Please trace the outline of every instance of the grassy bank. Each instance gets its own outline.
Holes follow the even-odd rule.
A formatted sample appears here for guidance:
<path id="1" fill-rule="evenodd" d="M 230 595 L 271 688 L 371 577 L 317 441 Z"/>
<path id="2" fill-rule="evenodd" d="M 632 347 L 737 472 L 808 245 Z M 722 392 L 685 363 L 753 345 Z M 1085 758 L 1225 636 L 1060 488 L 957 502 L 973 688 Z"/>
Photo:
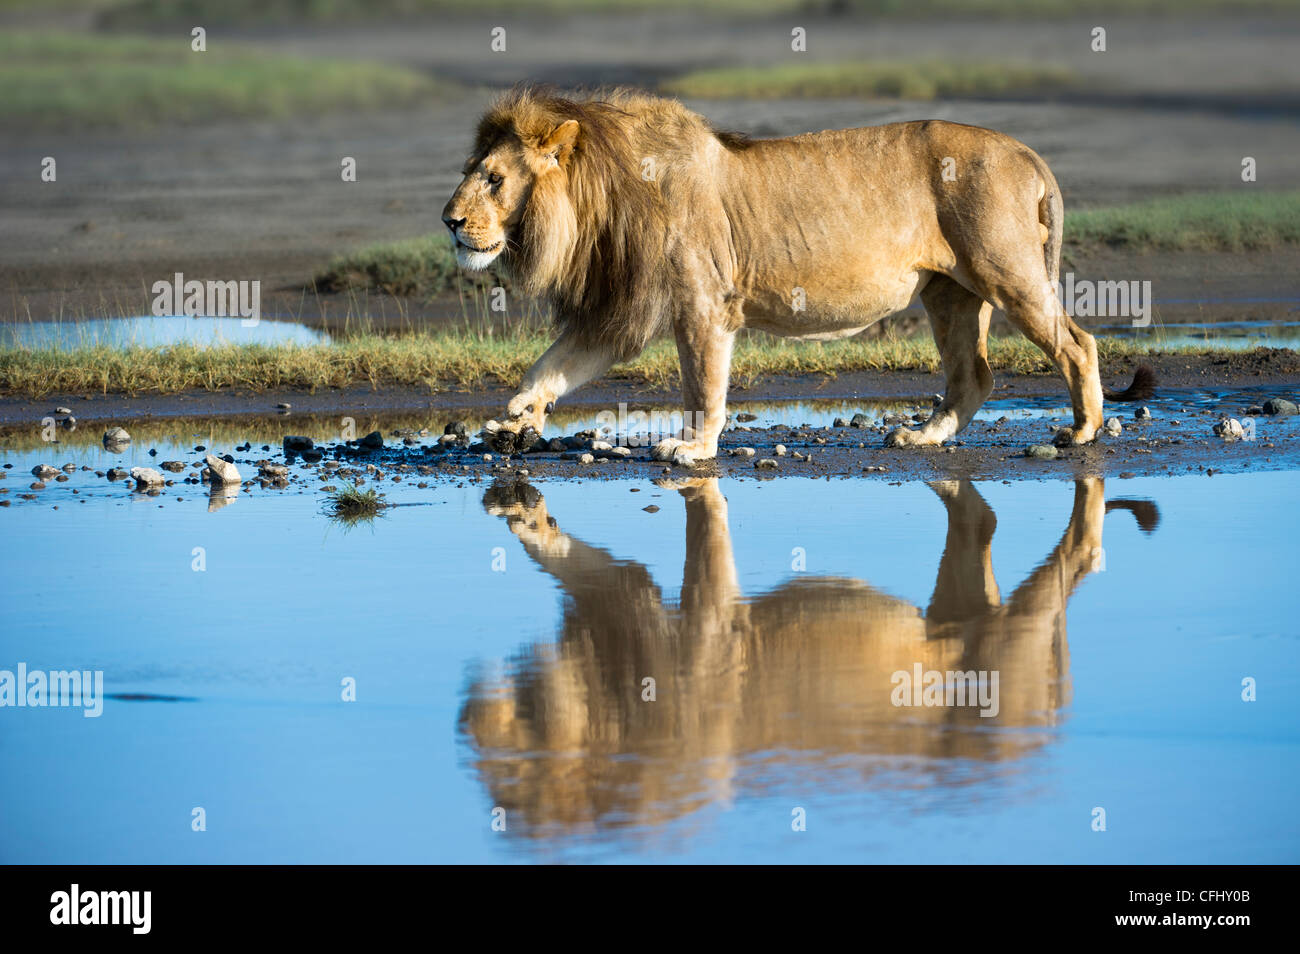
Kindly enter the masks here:
<path id="1" fill-rule="evenodd" d="M 325 346 L 236 345 L 204 349 L 191 346 L 119 349 L 90 347 L 67 351 L 16 349 L 0 351 L 0 394 L 34 397 L 90 393 L 165 394 L 207 389 L 313 389 L 356 386 L 414 386 L 437 390 L 472 387 L 495 381 L 515 384 L 553 339 L 548 333 L 533 329 L 498 337 L 461 332 L 388 337 L 364 335 Z M 891 340 L 854 338 L 824 343 L 787 341 L 743 333 L 736 345 L 732 366 L 732 382 L 743 386 L 769 375 L 830 374 L 867 370 L 939 370 L 940 360 L 929 336 Z M 672 387 L 678 382 L 678 359 L 671 341 L 655 341 L 639 358 L 614 368 L 611 376 L 655 387 Z M 990 361 L 995 369 L 1023 373 L 1051 371 L 1044 354 L 1019 335 L 990 341 Z M 1101 338 L 1098 343 L 1102 360 L 1146 355 L 1153 343 Z M 1214 351 L 1211 346 L 1177 350 L 1190 354 Z"/>
<path id="2" fill-rule="evenodd" d="M 1020 65 L 1000 62 L 980 63 L 957 63 L 946 61 L 910 61 L 900 62 L 818 63 L 708 69 L 690 73 L 664 84 L 664 91 L 682 97 L 768 99 L 791 98 L 875 97 L 927 100 L 938 98 L 994 96 L 1015 91 L 1057 89 L 1071 85 L 1074 75 L 1060 67 Z"/>
<path id="3" fill-rule="evenodd" d="M 167 122 L 195 122 L 213 119 L 278 119 L 340 110 L 408 105 L 452 88 L 414 71 L 372 63 L 290 59 L 210 39 L 207 52 L 192 52 L 188 32 L 170 39 L 91 34 L 34 32 L 0 34 L 0 122 L 28 127 L 146 126 Z"/>
<path id="4" fill-rule="evenodd" d="M 1234 191 L 1217 194 L 1169 197 L 1118 207 L 1066 212 L 1065 241 L 1076 246 L 1099 245 L 1122 246 L 1137 249 L 1228 251 L 1259 250 L 1300 243 L 1300 191 L 1275 192 L 1257 191 L 1254 185 L 1243 184 Z"/>

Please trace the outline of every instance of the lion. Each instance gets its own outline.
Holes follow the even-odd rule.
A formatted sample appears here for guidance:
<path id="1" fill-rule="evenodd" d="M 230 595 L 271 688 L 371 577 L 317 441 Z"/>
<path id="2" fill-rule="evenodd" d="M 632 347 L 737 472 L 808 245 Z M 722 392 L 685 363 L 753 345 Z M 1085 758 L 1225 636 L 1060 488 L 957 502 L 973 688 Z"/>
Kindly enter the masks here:
<path id="1" fill-rule="evenodd" d="M 943 121 L 916 121 L 764 140 L 719 130 L 676 101 L 623 89 L 576 99 L 524 86 L 506 93 L 482 116 L 464 176 L 442 212 L 462 267 L 479 271 L 499 260 L 524 293 L 550 300 L 560 335 L 525 376 L 502 422 L 489 421 L 483 436 L 499 451 L 525 449 L 537 441 L 556 400 L 639 353 L 656 334 L 670 328 L 678 346 L 686 429 L 652 447 L 652 458 L 688 466 L 714 457 L 725 422 L 730 356 L 739 329 L 752 328 L 787 337 L 825 341 L 851 335 L 921 299 L 929 316 L 946 380 L 946 394 L 924 425 L 890 431 L 887 446 L 937 446 L 963 429 L 993 390 L 986 340 L 994 306 L 1051 359 L 1069 388 L 1075 421 L 1054 437 L 1060 446 L 1090 443 L 1101 425 L 1103 400 L 1136 401 L 1152 394 L 1155 375 L 1143 365 L 1125 392 L 1102 388 L 1095 339 L 1068 316 L 1056 295 L 1064 211 L 1060 190 L 1045 161 L 1026 145 L 996 131 Z"/>

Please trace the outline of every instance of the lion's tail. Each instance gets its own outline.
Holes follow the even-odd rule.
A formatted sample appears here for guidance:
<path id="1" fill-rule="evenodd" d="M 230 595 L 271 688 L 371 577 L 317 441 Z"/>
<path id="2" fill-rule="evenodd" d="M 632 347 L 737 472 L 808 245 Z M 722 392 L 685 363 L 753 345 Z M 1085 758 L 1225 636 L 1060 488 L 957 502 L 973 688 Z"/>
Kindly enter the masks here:
<path id="1" fill-rule="evenodd" d="M 1054 284 L 1058 281 L 1063 237 L 1064 210 L 1060 189 L 1052 173 L 1044 160 L 1034 154 L 1039 175 L 1041 193 L 1038 205 L 1038 219 L 1040 223 L 1046 272 L 1049 280 Z"/>
<path id="2" fill-rule="evenodd" d="M 1158 382 L 1153 367 L 1143 364 L 1137 368 L 1132 382 L 1127 389 L 1120 391 L 1109 388 L 1103 387 L 1103 397 L 1108 401 L 1125 402 L 1143 400 L 1149 398 L 1153 395 Z"/>

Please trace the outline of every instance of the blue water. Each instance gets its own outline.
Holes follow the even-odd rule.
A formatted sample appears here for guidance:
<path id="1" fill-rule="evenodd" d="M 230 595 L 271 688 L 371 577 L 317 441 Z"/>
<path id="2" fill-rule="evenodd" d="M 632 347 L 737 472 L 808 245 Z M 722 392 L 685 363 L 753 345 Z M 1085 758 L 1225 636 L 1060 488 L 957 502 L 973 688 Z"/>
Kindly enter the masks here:
<path id="1" fill-rule="evenodd" d="M 188 344 L 204 347 L 232 344 L 326 344 L 330 339 L 326 333 L 294 322 L 180 316 L 143 317 L 0 323 L 0 347 L 49 348 L 65 349 L 86 346 L 107 346 L 115 348 L 148 347 Z"/>
<path id="2" fill-rule="evenodd" d="M 10 452 L 1 552 L 0 669 L 103 669 L 106 693 L 180 697 L 188 701 L 107 700 L 99 719 L 72 708 L 0 708 L 0 749 L 10 773 L 0 796 L 2 862 L 863 861 L 1297 862 L 1300 854 L 1293 795 L 1300 778 L 1300 646 L 1294 611 L 1295 474 L 945 485 L 857 480 L 738 481 L 679 492 L 644 481 L 538 482 L 543 499 L 492 505 L 523 517 L 515 526 L 484 508 L 487 483 L 386 484 L 390 501 L 415 504 L 348 530 L 321 516 L 319 492 L 255 491 L 210 514 L 199 488 L 179 485 L 150 498 L 81 472 L 23 502 L 28 467 L 50 454 Z M 999 716 L 890 705 L 888 675 L 913 661 L 1002 672 Z M 1104 513 L 1103 499 L 1153 502 L 1160 518 L 1149 533 L 1123 508 Z M 1257 679 L 1258 702 L 1241 701 L 1244 677 Z M 657 678 L 657 700 L 641 701 L 643 676 Z M 341 701 L 341 681 L 355 678 L 356 702 Z M 193 808 L 205 809 L 207 831 L 190 830 Z M 1106 809 L 1107 831 L 1091 830 L 1094 807 Z M 804 809 L 807 831 L 791 831 L 792 810 Z M 493 807 L 505 809 L 506 831 L 493 831 Z"/>

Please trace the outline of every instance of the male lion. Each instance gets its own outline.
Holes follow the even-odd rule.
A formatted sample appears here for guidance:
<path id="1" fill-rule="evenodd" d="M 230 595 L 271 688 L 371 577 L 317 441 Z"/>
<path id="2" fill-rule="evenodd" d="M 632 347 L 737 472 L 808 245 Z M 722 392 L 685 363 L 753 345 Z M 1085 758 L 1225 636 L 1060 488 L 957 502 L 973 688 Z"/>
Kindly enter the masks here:
<path id="1" fill-rule="evenodd" d="M 715 456 L 722 429 L 733 339 L 742 326 L 791 337 L 823 340 L 848 336 L 904 308 L 919 294 L 929 314 L 946 377 L 946 398 L 919 429 L 897 428 L 885 440 L 890 446 L 937 445 L 963 429 L 993 389 L 985 344 L 993 305 L 1051 358 L 1069 385 L 1075 425 L 1057 431 L 1057 444 L 1089 443 L 1102 423 L 1102 399 L 1136 400 L 1150 395 L 1155 376 L 1144 366 L 1124 393 L 1102 389 L 1094 339 L 1067 316 L 1056 295 L 1063 213 L 1059 188 L 1045 162 L 1024 144 L 991 130 L 940 121 L 912 122 L 764 140 L 720 132 L 677 102 L 621 89 L 597 98 L 571 99 L 531 89 L 516 89 L 499 100 L 481 120 L 463 179 L 443 211 L 461 266 L 482 270 L 500 256 L 523 292 L 551 300 L 561 335 L 526 375 L 503 423 L 489 422 L 485 435 L 497 450 L 525 449 L 536 441 L 557 399 L 639 352 L 660 329 L 671 326 L 679 351 L 687 428 L 653 447 L 653 457 L 686 466 Z"/>

